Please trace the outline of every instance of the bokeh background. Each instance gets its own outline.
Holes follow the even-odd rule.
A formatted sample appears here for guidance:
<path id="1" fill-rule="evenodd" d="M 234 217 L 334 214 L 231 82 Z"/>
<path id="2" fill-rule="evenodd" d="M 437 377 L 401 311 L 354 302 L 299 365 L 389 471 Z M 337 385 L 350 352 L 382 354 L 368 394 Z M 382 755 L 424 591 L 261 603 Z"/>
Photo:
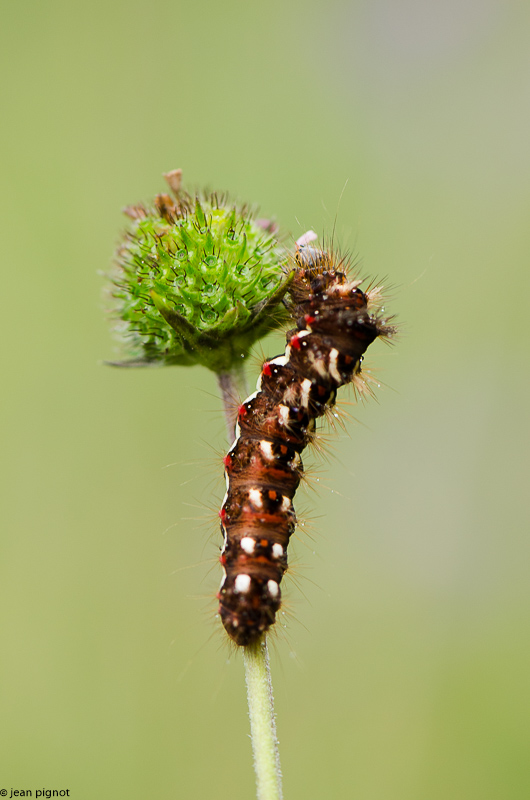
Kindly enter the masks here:
<path id="1" fill-rule="evenodd" d="M 272 661 L 286 797 L 367 800 L 512 800 L 530 797 L 529 720 L 528 320 L 530 225 L 530 8 L 524 0 L 249 2 L 8 2 L 3 4 L 1 58 L 2 248 L 2 514 L 0 707 L 1 789 L 69 788 L 72 798 L 252 798 L 254 791 L 241 658 L 226 648 L 214 616 L 219 536 L 215 515 L 224 490 L 219 458 L 226 444 L 214 377 L 199 368 L 118 371 L 102 365 L 116 354 L 100 294 L 124 220 L 119 209 L 165 189 L 161 173 L 180 165 L 190 186 L 207 184 L 260 204 L 263 215 L 273 215 L 294 238 L 312 226 L 362 256 L 365 274 L 384 276 L 393 287 L 389 304 L 403 325 L 395 348 L 376 345 L 367 360 L 383 383 L 376 402 L 351 408 L 346 432 L 330 433 L 330 461 L 316 462 L 313 488 L 297 505 L 307 509 L 307 523 L 294 547 L 295 574 L 288 584 L 288 616 L 273 645 Z M 283 349 L 281 334 L 260 346 L 269 356 Z M 258 362 L 248 365 L 253 383 Z"/>

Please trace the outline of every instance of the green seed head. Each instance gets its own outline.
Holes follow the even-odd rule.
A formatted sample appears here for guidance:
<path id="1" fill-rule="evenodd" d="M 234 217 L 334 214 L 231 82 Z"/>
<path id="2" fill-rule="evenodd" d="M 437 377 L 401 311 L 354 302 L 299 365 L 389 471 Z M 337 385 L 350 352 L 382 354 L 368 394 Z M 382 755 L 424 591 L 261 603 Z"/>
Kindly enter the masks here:
<path id="1" fill-rule="evenodd" d="M 282 308 L 280 302 L 290 281 L 286 268 L 288 259 L 285 250 L 278 244 L 272 224 L 254 219 L 250 209 L 233 203 L 225 196 L 203 193 L 192 196 L 180 189 L 180 169 L 165 175 L 174 196 L 159 194 L 151 207 L 140 205 L 124 209 L 132 222 L 117 252 L 116 266 L 112 278 L 119 335 L 126 343 L 132 364 L 156 363 L 189 365 L 200 363 L 217 372 L 228 371 L 247 354 L 255 341 L 282 321 Z"/>

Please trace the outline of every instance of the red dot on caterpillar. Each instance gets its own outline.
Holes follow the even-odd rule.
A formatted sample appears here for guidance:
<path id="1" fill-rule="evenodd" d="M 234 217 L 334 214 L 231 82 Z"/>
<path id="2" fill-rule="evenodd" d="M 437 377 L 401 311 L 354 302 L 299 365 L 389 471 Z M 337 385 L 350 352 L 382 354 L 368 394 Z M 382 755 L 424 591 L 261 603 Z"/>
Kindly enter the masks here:
<path id="1" fill-rule="evenodd" d="M 262 368 L 262 374 L 268 377 L 272 376 L 272 371 L 269 362 L 265 362 Z"/>
<path id="2" fill-rule="evenodd" d="M 296 334 L 291 337 L 289 344 L 297 350 L 300 350 L 301 347 L 300 342 L 300 337 Z"/>
<path id="3" fill-rule="evenodd" d="M 241 404 L 238 408 L 238 416 L 242 417 L 247 415 L 248 411 L 245 405 L 246 404 Z"/>

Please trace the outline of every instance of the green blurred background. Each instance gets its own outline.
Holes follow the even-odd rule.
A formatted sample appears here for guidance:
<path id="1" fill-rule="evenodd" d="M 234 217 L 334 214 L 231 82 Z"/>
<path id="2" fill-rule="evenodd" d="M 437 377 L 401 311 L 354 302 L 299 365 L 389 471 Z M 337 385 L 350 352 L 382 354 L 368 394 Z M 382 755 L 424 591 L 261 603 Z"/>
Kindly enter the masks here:
<path id="1" fill-rule="evenodd" d="M 258 3 L 26 2 L 3 5 L 1 56 L 3 452 L 1 570 L 0 788 L 69 788 L 72 798 L 252 798 L 254 793 L 241 657 L 227 649 L 214 617 L 219 535 L 215 516 L 225 486 L 222 479 L 223 418 L 213 376 L 198 368 L 118 371 L 101 363 L 116 356 L 101 299 L 103 280 L 124 222 L 119 209 L 165 189 L 161 173 L 180 165 L 189 184 L 225 189 L 276 217 L 294 238 L 310 227 L 330 233 L 362 257 L 365 274 L 383 276 L 394 287 L 388 308 L 400 315 L 401 335 L 394 349 L 375 345 L 367 360 L 384 383 L 376 402 L 351 409 L 346 431 L 330 435 L 332 457 L 315 468 L 322 484 L 297 502 L 308 509 L 308 526 L 294 546 L 295 571 L 287 589 L 289 619 L 274 644 L 272 659 L 286 798 L 351 798 L 355 800 L 501 800 L 530 797 L 530 691 L 528 489 L 528 322 L 530 226 L 530 8 L 525 1 L 489 0 Z M 261 345 L 269 356 L 282 349 L 280 334 Z"/>

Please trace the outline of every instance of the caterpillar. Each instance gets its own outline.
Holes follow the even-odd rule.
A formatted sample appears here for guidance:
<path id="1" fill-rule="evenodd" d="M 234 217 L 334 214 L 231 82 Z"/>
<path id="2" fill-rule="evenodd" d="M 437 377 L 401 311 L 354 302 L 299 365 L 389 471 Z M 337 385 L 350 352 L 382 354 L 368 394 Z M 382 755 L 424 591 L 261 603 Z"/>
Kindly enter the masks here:
<path id="1" fill-rule="evenodd" d="M 334 405 L 338 388 L 350 382 L 362 387 L 361 366 L 366 348 L 378 337 L 390 338 L 395 328 L 370 307 L 377 304 L 380 288 L 375 287 L 364 292 L 360 289 L 361 280 L 348 280 L 346 273 L 348 262 L 329 250 L 302 245 L 297 248 L 288 310 L 296 326 L 287 333 L 285 353 L 263 364 L 256 391 L 238 407 L 235 440 L 223 460 L 227 489 L 219 515 L 224 542 L 220 558 L 224 573 L 218 594 L 220 618 L 229 636 L 238 646 L 253 644 L 272 626 L 281 604 L 280 584 L 287 567 L 287 546 L 297 523 L 292 501 L 303 475 L 301 453 L 315 437 L 316 421 Z"/>

